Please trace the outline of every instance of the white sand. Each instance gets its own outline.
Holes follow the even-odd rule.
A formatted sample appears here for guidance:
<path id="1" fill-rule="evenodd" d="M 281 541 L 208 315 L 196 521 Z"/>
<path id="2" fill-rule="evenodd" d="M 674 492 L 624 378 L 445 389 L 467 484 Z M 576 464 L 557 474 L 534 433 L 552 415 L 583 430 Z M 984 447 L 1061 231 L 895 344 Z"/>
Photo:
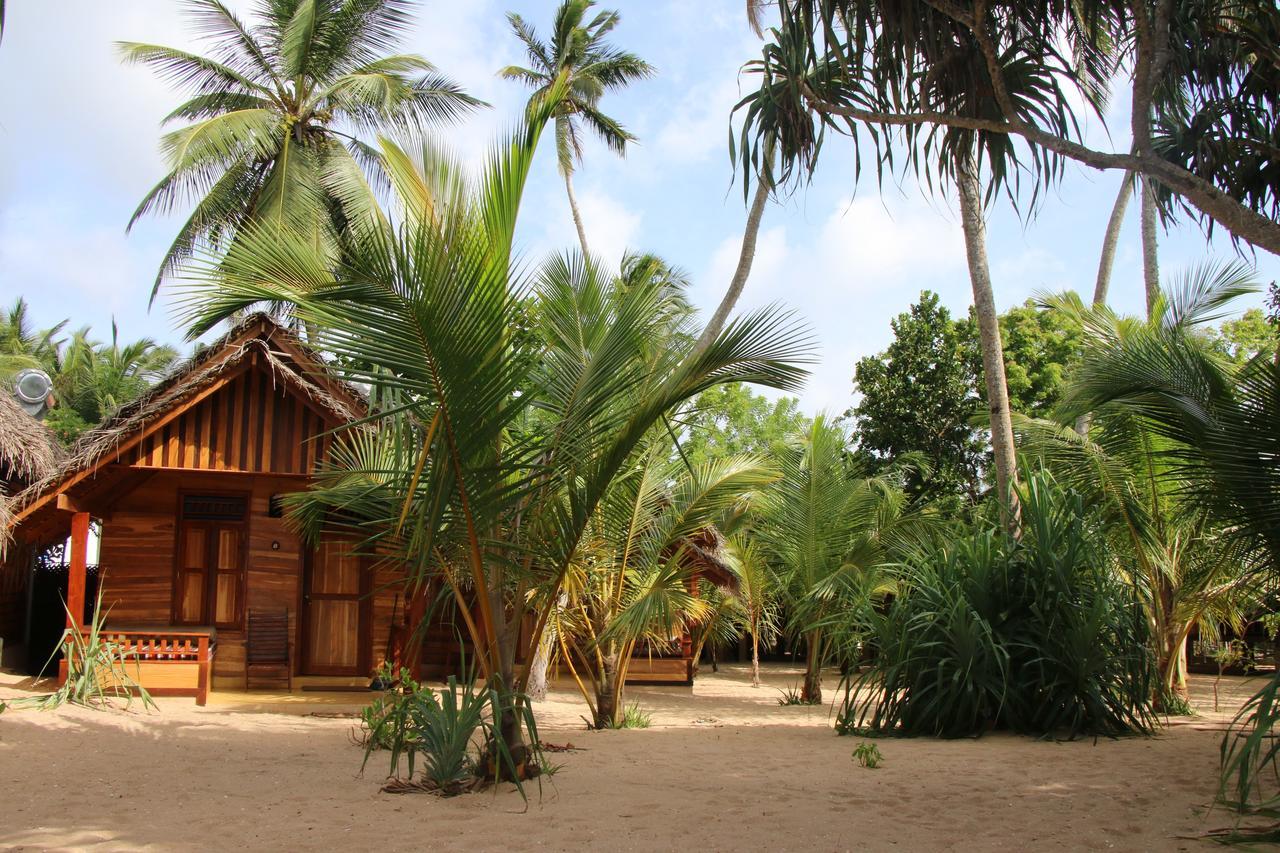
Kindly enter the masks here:
<path id="1" fill-rule="evenodd" d="M 704 672 L 695 688 L 634 688 L 628 695 L 654 714 L 649 730 L 584 732 L 576 693 L 560 689 L 537 707 L 544 740 L 584 748 L 554 757 L 563 766 L 526 807 L 512 790 L 448 799 L 380 794 L 385 757 L 374 756 L 364 777 L 356 776 L 363 752 L 350 741 L 351 720 L 304 716 L 353 709 L 361 694 L 272 696 L 215 694 L 204 709 L 187 699 L 161 699 L 159 714 L 120 714 L 68 708 L 46 713 L 14 709 L 0 715 L 0 849 L 336 849 L 767 850 L 1210 849 L 1205 842 L 1178 839 L 1230 822 L 1221 809 L 1204 816 L 1214 788 L 1220 722 L 1251 688 L 1243 679 L 1224 679 L 1224 713 L 1174 725 L 1157 738 L 1051 744 L 1003 734 L 963 741 L 879 740 L 885 763 L 877 770 L 862 769 L 850 757 L 858 739 L 835 737 L 826 708 L 779 707 L 775 688 L 797 682 L 798 669 L 774 666 L 768 672 L 768 686 L 752 690 L 742 667 L 730 666 L 716 676 Z M 0 673 L 0 699 L 25 695 L 21 679 Z M 1207 679 L 1196 680 L 1196 704 L 1211 709 Z"/>

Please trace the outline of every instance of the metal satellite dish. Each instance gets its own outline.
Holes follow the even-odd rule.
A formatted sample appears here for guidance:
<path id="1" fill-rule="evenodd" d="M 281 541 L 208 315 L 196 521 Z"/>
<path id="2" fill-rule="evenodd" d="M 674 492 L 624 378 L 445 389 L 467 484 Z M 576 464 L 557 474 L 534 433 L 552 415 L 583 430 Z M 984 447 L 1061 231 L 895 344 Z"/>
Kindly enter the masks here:
<path id="1" fill-rule="evenodd" d="M 44 371 L 37 369 L 24 369 L 17 373 L 14 379 L 14 393 L 18 401 L 25 411 L 34 417 L 38 417 L 43 414 L 54 386 L 49 376 Z"/>

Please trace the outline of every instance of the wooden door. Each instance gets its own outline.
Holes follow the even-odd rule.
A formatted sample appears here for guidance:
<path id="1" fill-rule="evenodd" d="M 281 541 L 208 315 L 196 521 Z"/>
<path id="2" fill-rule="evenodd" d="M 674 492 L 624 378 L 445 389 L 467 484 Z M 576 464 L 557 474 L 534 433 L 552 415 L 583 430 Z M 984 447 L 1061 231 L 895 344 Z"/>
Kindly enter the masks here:
<path id="1" fill-rule="evenodd" d="M 321 543 L 312 555 L 304 581 L 305 630 L 304 670 L 307 675 L 367 675 L 369 667 L 367 659 L 367 597 L 363 595 L 366 574 L 360 557 L 352 554 L 350 542 L 330 541 Z"/>

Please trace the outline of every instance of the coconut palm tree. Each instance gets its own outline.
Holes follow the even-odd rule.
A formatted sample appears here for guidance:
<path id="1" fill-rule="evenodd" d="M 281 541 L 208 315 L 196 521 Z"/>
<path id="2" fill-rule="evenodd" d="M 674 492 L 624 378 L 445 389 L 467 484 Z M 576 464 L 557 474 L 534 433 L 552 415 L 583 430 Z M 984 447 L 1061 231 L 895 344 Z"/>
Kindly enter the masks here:
<path id="1" fill-rule="evenodd" d="M 499 72 L 506 79 L 518 80 L 534 88 L 530 102 L 546 97 L 559 80 L 564 82 L 563 96 L 556 109 L 555 126 L 558 166 L 564 181 L 573 219 L 584 255 L 590 255 L 585 228 L 574 191 L 572 176 L 582 158 L 584 125 L 592 131 L 612 150 L 622 156 L 635 137 L 616 120 L 600 111 L 599 103 L 606 92 L 619 90 L 636 80 L 649 77 L 655 69 L 637 55 L 620 50 L 608 44 L 605 37 L 620 23 L 620 15 L 614 11 L 601 11 L 588 22 L 587 14 L 595 4 L 593 0 L 562 0 L 555 14 L 550 42 L 544 42 L 521 16 L 510 12 L 507 17 L 513 32 L 525 47 L 530 66 L 507 66 Z"/>
<path id="2" fill-rule="evenodd" d="M 779 574 L 775 583 L 786 608 L 786 632 L 805 645 L 806 663 L 800 700 L 814 704 L 822 702 L 822 668 L 835 657 L 837 639 L 831 630 L 841 613 L 859 609 L 874 593 L 881 592 L 878 569 L 885 564 L 915 519 L 908 512 L 904 493 L 884 480 L 859 477 L 844 458 L 849 439 L 842 428 L 820 414 L 793 448 L 780 459 L 781 478 L 763 509 L 759 533 Z"/>
<path id="3" fill-rule="evenodd" d="M 512 260 L 514 231 L 527 178 L 544 126 L 554 118 L 566 83 L 559 83 L 531 107 L 524 122 L 493 153 L 479 178 L 441 177 L 450 171 L 439 163 L 420 177 L 432 207 L 396 226 L 377 219 L 348 230 L 339 261 L 300 233 L 249 226 L 226 254 L 206 258 L 188 299 L 191 336 L 263 299 L 279 300 L 317 329 L 318 342 L 346 378 L 382 388 L 383 398 L 400 401 L 374 415 L 378 430 L 352 430 L 313 490 L 298 497 L 291 510 L 304 529 L 315 533 L 327 523 L 351 523 L 372 551 L 406 565 L 413 585 L 440 579 L 457 599 L 481 675 L 507 698 L 497 732 L 509 755 L 525 756 L 521 727 L 525 674 L 516 664 L 536 647 L 570 574 L 588 543 L 591 519 L 665 414 L 708 387 L 736 379 L 789 389 L 801 380 L 809 339 L 777 311 L 763 311 L 734 323 L 705 352 L 693 353 L 686 329 L 672 330 L 661 287 L 618 287 L 618 279 L 585 257 L 555 257 L 533 270 Z M 527 318 L 532 299 L 537 336 L 512 332 Z"/>
<path id="4" fill-rule="evenodd" d="M 247 223 L 261 222 L 296 230 L 335 255 L 337 237 L 346 220 L 367 215 L 377 203 L 367 177 L 379 171 L 379 152 L 363 138 L 368 134 L 417 132 L 453 120 L 481 104 L 419 55 L 389 53 L 411 28 L 410 0 L 281 0 L 258 4 L 252 24 L 239 18 L 220 0 L 183 0 L 199 34 L 211 45 L 204 55 L 158 45 L 127 42 L 118 45 L 125 63 L 144 65 L 192 96 L 166 116 L 165 123 L 188 122 L 161 137 L 168 173 L 146 194 L 129 221 L 130 229 L 146 214 L 164 214 L 191 202 L 194 207 L 162 261 L 150 296 L 153 301 L 162 283 L 204 245 L 224 250 Z"/>
<path id="5" fill-rule="evenodd" d="M 61 406 L 73 409 L 90 425 L 97 424 L 140 395 L 173 367 L 180 355 L 174 347 L 157 343 L 154 339 L 145 338 L 124 344 L 120 342 L 117 324 L 113 320 L 110 344 L 91 340 L 89 328 L 84 328 L 74 333 L 61 354 L 58 371 L 53 378 L 55 390 Z"/>
<path id="6" fill-rule="evenodd" d="M 739 587 L 736 594 L 740 604 L 743 627 L 751 639 L 751 671 L 753 688 L 760 685 L 759 651 L 761 644 L 768 645 L 774 642 L 780 634 L 782 623 L 774 572 L 769 565 L 765 548 L 747 536 L 740 536 L 731 541 L 731 552 L 737 565 Z"/>
<path id="7" fill-rule="evenodd" d="M 1161 680 L 1159 702 L 1187 700 L 1185 647 L 1190 630 L 1199 625 L 1202 635 L 1213 636 L 1222 623 L 1241 627 L 1247 610 L 1258 598 L 1257 574 L 1250 571 L 1252 560 L 1217 524 L 1212 516 L 1186 500 L 1172 461 L 1178 447 L 1127 406 L 1110 402 L 1088 412 L 1066 407 L 1060 417 L 1069 419 L 1088 414 L 1091 427 L 1086 438 L 1056 422 L 1021 419 L 1018 424 L 1026 452 L 1039 456 L 1057 476 L 1104 511 L 1118 553 L 1126 555 L 1127 568 L 1147 610 Z M 1156 315 L 1145 319 L 1121 318 L 1102 306 L 1086 307 L 1074 293 L 1052 298 L 1046 304 L 1070 315 L 1086 332 L 1083 360 L 1106 359 L 1112 349 L 1141 346 L 1143 342 L 1173 333 L 1208 352 L 1211 343 L 1196 328 L 1206 315 L 1253 286 L 1251 270 L 1237 264 L 1197 269 L 1155 299 Z M 1083 368 L 1080 381 L 1088 381 L 1089 369 Z"/>
<path id="8" fill-rule="evenodd" d="M 36 330 L 31 323 L 29 305 L 23 297 L 18 297 L 13 306 L 0 317 L 0 377 L 7 378 L 22 368 L 40 368 L 51 374 L 56 372 L 63 340 L 58 338 L 67 324 L 65 320 L 48 329 Z"/>
<path id="9" fill-rule="evenodd" d="M 578 611 L 577 630 L 569 641 L 567 661 L 576 679 L 590 683 L 591 691 L 583 690 L 597 728 L 616 727 L 624 712 L 623 690 L 634 652 L 642 645 L 661 650 L 670 646 L 689 627 L 705 628 L 716 617 L 714 602 L 698 595 L 692 585 L 696 573 L 695 557 L 687 542 L 728 515 L 741 513 L 775 475 L 753 458 L 735 457 L 709 463 L 690 470 L 671 460 L 666 442 L 658 439 L 631 467 L 614 481 L 591 524 L 593 546 L 582 550 L 567 608 Z"/>

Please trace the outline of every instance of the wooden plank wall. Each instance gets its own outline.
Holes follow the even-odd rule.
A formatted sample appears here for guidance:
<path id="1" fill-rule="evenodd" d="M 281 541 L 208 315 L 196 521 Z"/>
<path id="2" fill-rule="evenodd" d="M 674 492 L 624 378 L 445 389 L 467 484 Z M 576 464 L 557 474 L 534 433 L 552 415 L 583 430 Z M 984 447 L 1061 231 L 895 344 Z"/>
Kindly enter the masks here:
<path id="1" fill-rule="evenodd" d="M 104 569 L 104 605 L 110 605 L 109 624 L 133 626 L 166 626 L 170 625 L 176 521 L 180 491 L 216 493 L 247 491 L 250 496 L 248 531 L 248 566 L 246 574 L 246 605 L 252 609 L 289 609 L 295 664 L 297 660 L 296 630 L 302 566 L 302 547 L 298 537 L 288 530 L 283 519 L 268 517 L 271 495 L 297 490 L 302 484 L 295 478 L 163 472 L 119 500 L 113 512 L 104 519 L 100 561 Z M 213 668 L 214 688 L 244 688 L 245 634 L 241 631 L 219 630 Z"/>
<path id="2" fill-rule="evenodd" d="M 251 369 L 233 379 L 230 383 L 145 439 L 121 461 L 140 467 L 294 474 L 306 474 L 313 470 L 317 458 L 323 458 L 329 439 L 324 419 L 299 396 L 289 392 L 265 369 Z"/>

